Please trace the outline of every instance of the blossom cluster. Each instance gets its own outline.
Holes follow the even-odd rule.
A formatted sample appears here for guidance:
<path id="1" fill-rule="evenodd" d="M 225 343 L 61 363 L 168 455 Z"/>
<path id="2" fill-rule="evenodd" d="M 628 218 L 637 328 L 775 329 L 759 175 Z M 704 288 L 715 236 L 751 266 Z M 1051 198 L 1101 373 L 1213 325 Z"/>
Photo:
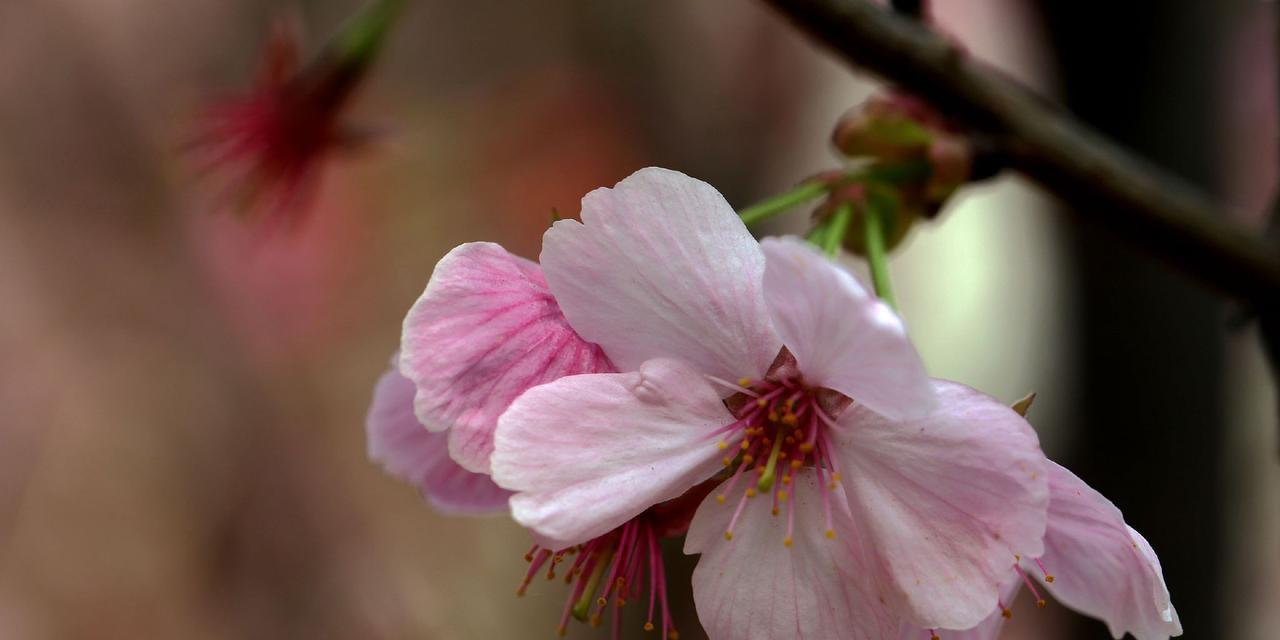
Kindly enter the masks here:
<path id="1" fill-rule="evenodd" d="M 715 188 L 677 172 L 651 167 L 583 198 L 580 220 L 559 220 L 545 234 L 539 264 L 513 255 L 493 243 L 464 243 L 442 259 L 404 321 L 400 350 L 376 388 L 367 423 L 370 456 L 395 475 L 419 487 L 434 508 L 450 513 L 507 513 L 533 536 L 521 591 L 544 572 L 569 584 L 560 630 L 576 619 L 621 629 L 623 606 L 641 607 L 645 629 L 676 639 L 662 552 L 662 540 L 683 537 L 684 553 L 700 555 L 691 586 L 699 621 L 712 640 L 995 638 L 1017 592 L 1026 587 L 1043 607 L 1043 590 L 1068 607 L 1105 621 L 1113 635 L 1149 640 L 1181 635 L 1180 625 L 1153 550 L 1111 502 L 1043 454 L 1034 431 L 1018 411 L 966 385 L 928 377 L 901 318 L 838 264 L 797 237 L 755 239 Z"/>

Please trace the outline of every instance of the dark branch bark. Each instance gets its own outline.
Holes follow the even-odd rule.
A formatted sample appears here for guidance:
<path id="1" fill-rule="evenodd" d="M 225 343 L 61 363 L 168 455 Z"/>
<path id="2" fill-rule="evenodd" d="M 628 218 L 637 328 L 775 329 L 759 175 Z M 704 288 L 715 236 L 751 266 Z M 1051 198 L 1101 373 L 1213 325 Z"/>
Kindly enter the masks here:
<path id="1" fill-rule="evenodd" d="M 891 5 L 894 10 L 906 16 L 916 19 L 921 19 L 925 11 L 925 0 L 892 0 Z"/>
<path id="2" fill-rule="evenodd" d="M 1225 212 L 1193 187 L 1127 152 L 1015 82 L 968 57 L 954 45 L 910 19 L 890 12 L 866 0 L 767 0 L 793 22 L 846 59 L 927 100 L 981 132 L 995 138 L 1007 156 L 1006 165 L 1029 176 L 1072 205 L 1085 222 L 1106 226 L 1230 296 L 1252 303 L 1280 298 L 1280 254 L 1265 240 L 1227 222 Z"/>
<path id="3" fill-rule="evenodd" d="M 1264 348 L 1272 369 L 1273 376 L 1280 376 L 1280 299 L 1274 298 L 1258 303 L 1258 325 Z M 1270 8 L 1272 16 L 1273 49 L 1272 53 L 1274 90 L 1278 105 L 1280 105 L 1280 6 L 1273 4 Z M 1266 234 L 1273 248 L 1280 254 L 1280 175 L 1274 190 Z M 1277 139 L 1277 153 L 1280 154 L 1280 139 Z"/>

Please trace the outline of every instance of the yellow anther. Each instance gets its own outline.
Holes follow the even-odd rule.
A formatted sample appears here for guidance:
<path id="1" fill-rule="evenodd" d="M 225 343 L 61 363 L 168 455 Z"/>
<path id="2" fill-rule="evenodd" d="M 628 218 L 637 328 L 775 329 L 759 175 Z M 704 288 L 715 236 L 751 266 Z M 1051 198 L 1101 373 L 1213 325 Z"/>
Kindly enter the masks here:
<path id="1" fill-rule="evenodd" d="M 748 440 L 744 440 L 741 444 L 741 449 L 745 451 L 749 449 L 750 447 L 750 441 Z"/>
<path id="2" fill-rule="evenodd" d="M 782 418 L 782 423 L 789 426 L 796 426 L 798 423 L 798 417 L 793 413 L 786 413 Z"/>
<path id="3" fill-rule="evenodd" d="M 729 456 L 725 456 L 722 461 L 724 466 L 728 467 L 732 465 L 732 460 Z"/>
<path id="4" fill-rule="evenodd" d="M 747 454 L 743 456 L 743 460 L 744 464 L 750 465 L 754 461 L 754 457 L 751 454 Z"/>
<path id="5" fill-rule="evenodd" d="M 797 459 L 798 460 L 792 460 L 790 464 L 792 469 L 799 470 L 802 466 L 802 461 Z"/>
<path id="6" fill-rule="evenodd" d="M 675 630 L 671 630 L 668 634 L 668 640 L 679 640 L 679 633 Z"/>
<path id="7" fill-rule="evenodd" d="M 939 636 L 931 632 L 931 639 L 929 640 L 941 640 Z"/>
<path id="8" fill-rule="evenodd" d="M 773 516 L 777 516 L 781 513 L 780 512 L 778 507 L 774 507 L 771 509 L 771 513 Z"/>
<path id="9" fill-rule="evenodd" d="M 1001 612 L 1002 617 L 1009 620 L 1012 616 L 1012 612 L 1009 608 L 1004 608 Z"/>
<path id="10" fill-rule="evenodd" d="M 775 411 L 771 411 L 768 415 L 769 421 L 773 422 L 777 422 L 780 418 L 779 414 Z"/>
<path id="11" fill-rule="evenodd" d="M 626 602 L 624 599 L 619 597 L 620 598 L 617 598 L 615 602 L 617 607 L 621 607 L 625 606 Z"/>
<path id="12" fill-rule="evenodd" d="M 646 622 L 643 627 L 645 631 L 652 631 L 654 630 L 654 626 L 652 622 Z"/>
<path id="13" fill-rule="evenodd" d="M 777 497 L 780 502 L 785 502 L 789 496 L 786 491 L 781 490 L 777 492 Z"/>
<path id="14" fill-rule="evenodd" d="M 1055 579 L 1056 578 L 1052 575 L 1046 575 L 1044 580 L 1048 583 L 1053 583 Z"/>
<path id="15" fill-rule="evenodd" d="M 747 487 L 745 494 L 747 498 L 752 498 L 756 496 L 758 491 L 753 487 Z"/>
<path id="16" fill-rule="evenodd" d="M 833 473 L 831 477 L 832 482 L 836 482 L 837 483 L 841 481 L 842 477 L 840 473 Z"/>
<path id="17" fill-rule="evenodd" d="M 596 604 L 601 607 L 606 606 L 607 602 L 605 598 L 600 596 L 597 600 Z"/>
<path id="18" fill-rule="evenodd" d="M 720 504 L 725 504 L 726 502 L 726 496 L 722 494 L 720 494 L 716 496 L 716 501 Z"/>
<path id="19" fill-rule="evenodd" d="M 804 453 L 808 453 L 814 450 L 814 446 L 812 443 L 806 442 L 799 445 L 799 450 Z"/>
<path id="20" fill-rule="evenodd" d="M 728 448 L 728 444 L 724 441 L 720 441 L 717 445 L 719 450 L 725 450 Z"/>
<path id="21" fill-rule="evenodd" d="M 785 439 L 786 444 L 790 445 L 794 445 L 795 444 L 795 440 L 794 436 L 792 436 L 788 435 Z"/>
<path id="22" fill-rule="evenodd" d="M 828 539 L 834 539 L 835 537 L 835 532 L 833 529 L 830 529 L 826 530 L 825 535 Z"/>
<path id="23" fill-rule="evenodd" d="M 789 536 L 785 538 L 784 539 L 783 543 L 785 548 L 791 548 L 793 545 L 793 539 Z"/>
<path id="24" fill-rule="evenodd" d="M 593 627 L 597 628 L 601 626 L 602 622 L 602 618 L 598 613 L 591 618 L 590 623 Z"/>
<path id="25" fill-rule="evenodd" d="M 768 403 L 766 399 L 764 398 L 761 398 L 757 399 L 756 403 L 759 408 L 764 408 Z"/>
<path id="26" fill-rule="evenodd" d="M 792 477 L 788 475 L 783 477 L 782 481 L 784 485 L 790 485 L 792 481 Z"/>
<path id="27" fill-rule="evenodd" d="M 749 387 L 752 383 L 752 379 L 745 377 L 743 377 L 738 379 L 738 385 L 744 387 Z"/>
<path id="28" fill-rule="evenodd" d="M 1037 607 L 1040 608 L 1044 608 L 1048 605 L 1047 604 L 1046 600 L 1040 598 L 1037 602 Z"/>
<path id="29" fill-rule="evenodd" d="M 733 535 L 732 531 L 725 531 L 724 535 L 725 539 L 725 540 L 730 541 L 733 539 Z"/>

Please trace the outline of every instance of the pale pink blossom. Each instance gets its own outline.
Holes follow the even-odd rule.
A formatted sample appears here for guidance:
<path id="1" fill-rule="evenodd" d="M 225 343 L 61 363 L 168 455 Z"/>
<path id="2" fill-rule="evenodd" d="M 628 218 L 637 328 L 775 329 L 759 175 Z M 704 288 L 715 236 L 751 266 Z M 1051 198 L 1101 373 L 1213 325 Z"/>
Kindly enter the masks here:
<path id="1" fill-rule="evenodd" d="M 409 407 L 421 422 L 443 433 L 424 436 L 448 440 L 448 455 L 466 470 L 488 473 L 497 418 L 525 390 L 567 375 L 616 371 L 601 349 L 582 338 L 566 320 L 538 265 L 490 243 L 470 243 L 457 247 L 439 262 L 425 291 L 405 318 L 400 371 L 411 381 Z M 599 623 L 609 609 L 629 599 L 647 600 L 647 626 L 662 630 L 664 636 L 675 632 L 666 594 L 665 571 L 658 544 L 663 538 L 683 533 L 704 490 L 687 506 L 688 499 L 654 503 L 588 538 L 563 543 L 534 531 L 536 544 L 526 556 L 530 564 L 520 594 L 543 568 L 551 577 L 562 562 L 565 581 L 572 585 L 559 626 L 563 632 L 570 616 Z M 611 619 L 617 636 L 619 615 Z M 504 506 L 509 493 L 502 491 Z"/>
<path id="2" fill-rule="evenodd" d="M 496 486 L 488 475 L 467 471 L 449 458 L 446 433 L 428 431 L 415 417 L 413 409 L 414 385 L 396 371 L 396 359 L 393 358 L 391 370 L 383 374 L 374 388 L 373 397 L 366 420 L 368 458 L 381 464 L 386 472 L 418 488 L 429 503 L 440 512 L 452 514 L 478 514 L 507 512 L 510 493 Z"/>
<path id="3" fill-rule="evenodd" d="M 565 320 L 537 264 L 511 254 L 493 243 L 468 243 L 457 247 L 439 261 L 425 290 L 404 319 L 399 370 L 416 385 L 413 407 L 420 421 L 432 430 L 448 430 L 448 450 L 454 460 L 469 471 L 488 473 L 497 418 L 515 398 L 529 388 L 568 375 L 615 370 L 600 348 L 582 339 Z"/>
<path id="4" fill-rule="evenodd" d="M 1027 556 L 1011 566 L 997 609 L 977 627 L 964 631 L 936 631 L 942 640 L 995 640 L 1010 612 L 1011 601 L 1025 584 L 1042 607 L 1046 603 L 1030 576 L 1034 576 L 1055 599 L 1068 607 L 1105 622 L 1114 638 L 1120 639 L 1129 633 L 1139 640 L 1163 640 L 1182 635 L 1182 628 L 1164 581 L 1159 561 L 1148 542 L 1138 532 L 1127 525 L 1116 506 L 1064 467 L 1050 461 L 1048 465 L 1050 500 L 1043 555 L 1038 558 Z M 899 640 L 918 640 L 931 636 L 925 630 L 904 624 Z"/>
<path id="5" fill-rule="evenodd" d="M 704 554 L 694 578 L 695 602 L 711 638 L 893 638 L 900 618 L 924 627 L 972 628 L 996 606 L 999 586 L 1017 553 L 1040 555 L 1048 497 L 1045 462 L 1034 433 L 1021 417 L 996 400 L 958 384 L 928 379 L 897 315 L 865 291 L 855 278 L 797 239 L 754 241 L 724 199 L 709 185 L 675 172 L 649 168 L 583 199 L 582 222 L 560 221 L 546 234 L 541 258 L 549 286 L 574 331 L 599 346 L 623 372 L 572 376 L 529 389 L 500 417 L 491 466 L 496 483 L 517 492 L 511 503 L 515 519 L 555 546 L 576 545 L 599 536 L 725 469 L 726 481 L 699 507 L 685 550 Z"/>

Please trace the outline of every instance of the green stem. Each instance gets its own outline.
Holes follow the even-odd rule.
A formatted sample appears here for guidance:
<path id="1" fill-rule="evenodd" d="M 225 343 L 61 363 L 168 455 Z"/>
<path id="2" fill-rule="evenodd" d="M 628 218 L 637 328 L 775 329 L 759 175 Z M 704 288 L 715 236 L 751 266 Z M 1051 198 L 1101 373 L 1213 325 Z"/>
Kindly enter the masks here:
<path id="1" fill-rule="evenodd" d="M 788 191 L 741 210 L 739 214 L 743 222 L 747 225 L 752 225 L 767 219 L 788 209 L 828 193 L 829 187 L 824 181 L 807 181 Z"/>
<path id="2" fill-rule="evenodd" d="M 368 64 L 380 48 L 386 34 L 406 4 L 408 0 L 376 0 L 349 21 L 339 34 L 334 44 L 338 59 L 347 64 Z"/>
<path id="3" fill-rule="evenodd" d="M 822 247 L 827 254 L 833 258 L 838 254 L 853 217 L 853 205 L 847 202 L 840 205 L 831 219 L 822 242 Z"/>
<path id="4" fill-rule="evenodd" d="M 825 247 L 825 240 L 829 227 L 828 220 L 821 222 L 808 232 L 805 237 L 806 241 L 815 246 L 820 247 Z"/>
<path id="5" fill-rule="evenodd" d="M 887 255 L 885 244 L 883 209 L 876 203 L 874 198 L 869 198 L 864 212 L 865 250 L 876 294 L 892 308 L 897 308 L 892 288 L 887 262 Z"/>

